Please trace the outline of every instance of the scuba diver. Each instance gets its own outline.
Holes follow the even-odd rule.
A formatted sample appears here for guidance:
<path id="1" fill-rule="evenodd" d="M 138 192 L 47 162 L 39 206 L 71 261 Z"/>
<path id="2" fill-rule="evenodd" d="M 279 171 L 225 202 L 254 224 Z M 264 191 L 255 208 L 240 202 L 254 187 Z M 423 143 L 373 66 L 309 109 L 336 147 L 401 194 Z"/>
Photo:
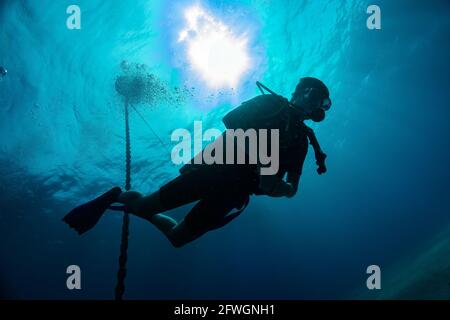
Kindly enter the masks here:
<path id="1" fill-rule="evenodd" d="M 312 129 L 303 124 L 305 120 L 322 121 L 331 106 L 329 91 L 323 82 L 315 78 L 307 77 L 300 79 L 290 100 L 278 95 L 260 83 L 256 83 L 263 94 L 243 103 L 225 116 L 223 121 L 227 129 L 279 129 L 279 171 L 273 175 L 261 175 L 261 164 L 203 164 L 195 164 L 191 161 L 180 169 L 181 174 L 150 195 L 145 196 L 135 191 L 122 192 L 121 187 L 115 187 L 97 198 L 72 210 L 62 219 L 80 234 L 93 228 L 107 209 L 121 210 L 147 220 L 157 227 L 168 239 L 174 247 L 180 247 L 195 240 L 209 231 L 222 227 L 240 215 L 248 204 L 250 195 L 265 195 L 273 197 L 293 197 L 297 192 L 303 165 L 308 149 L 308 142 L 313 146 L 319 175 L 326 172 L 325 161 L 326 155 L 322 151 Z M 161 213 L 193 202 L 197 202 L 185 217 L 179 222 Z M 124 205 L 119 207 L 111 207 L 115 202 Z M 263 89 L 271 93 L 265 95 Z"/>

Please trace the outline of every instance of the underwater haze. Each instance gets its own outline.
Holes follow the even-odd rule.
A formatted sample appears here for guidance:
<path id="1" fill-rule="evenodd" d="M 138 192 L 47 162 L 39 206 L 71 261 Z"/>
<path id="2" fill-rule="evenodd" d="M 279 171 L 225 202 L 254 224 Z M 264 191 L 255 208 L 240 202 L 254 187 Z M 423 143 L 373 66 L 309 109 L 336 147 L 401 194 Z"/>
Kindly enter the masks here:
<path id="1" fill-rule="evenodd" d="M 368 30 L 366 10 L 372 1 L 350 0 L 243 0 L 216 1 L 98 0 L 0 0 L 0 64 L 9 72 L 0 79 L 0 297 L 8 299 L 110 299 L 114 297 L 122 223 L 122 214 L 108 211 L 95 229 L 80 237 L 60 220 L 70 209 L 125 181 L 125 148 L 124 101 L 114 86 L 117 77 L 126 72 L 145 76 L 149 81 L 145 100 L 134 101 L 130 110 L 132 189 L 149 194 L 176 176 L 179 168 L 171 162 L 171 132 L 181 127 L 193 131 L 193 121 L 202 120 L 204 128 L 224 128 L 221 118 L 240 103 L 260 93 L 254 83 L 259 80 L 278 93 L 289 98 L 301 76 L 313 76 L 322 79 L 330 89 L 333 106 L 322 124 L 311 123 L 327 156 L 328 173 L 319 177 L 311 147 L 304 165 L 299 192 L 294 198 L 253 197 L 247 210 L 233 222 L 180 249 L 175 249 L 155 227 L 142 219 L 131 216 L 125 299 L 251 299 L 450 298 L 450 244 L 448 240 L 450 225 L 450 148 L 450 65 L 450 4 L 445 0 L 421 1 L 375 1 L 381 9 L 381 30 Z M 230 65 L 205 70 L 200 67 L 203 57 L 190 46 L 198 30 L 191 29 L 185 13 L 194 6 L 209 16 L 210 29 L 220 23 L 229 27 L 229 35 L 239 46 Z M 379 264 L 382 272 L 382 293 L 366 289 L 366 267 Z M 82 270 L 82 290 L 66 289 L 66 267 L 77 264 Z M 76 3 L 81 11 L 81 29 L 68 29 L 66 8 Z M 190 205 L 169 213 L 178 220 L 189 210 Z"/>

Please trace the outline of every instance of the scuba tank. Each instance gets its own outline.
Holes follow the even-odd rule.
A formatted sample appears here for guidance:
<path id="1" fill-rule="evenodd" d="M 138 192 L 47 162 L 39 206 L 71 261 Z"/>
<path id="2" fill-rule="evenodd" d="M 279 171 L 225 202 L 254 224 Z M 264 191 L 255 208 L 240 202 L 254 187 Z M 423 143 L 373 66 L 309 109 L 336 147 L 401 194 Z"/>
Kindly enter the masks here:
<path id="1" fill-rule="evenodd" d="M 286 140 L 289 141 L 290 131 L 289 133 L 290 118 L 295 117 L 304 118 L 303 111 L 294 105 L 286 98 L 277 94 L 258 81 L 256 84 L 263 94 L 244 102 L 224 116 L 223 122 L 227 129 L 240 129 L 245 130 L 253 128 L 263 129 L 280 128 L 280 141 Z M 321 175 L 327 171 L 325 163 L 326 155 L 322 150 L 313 129 L 309 127 L 301 120 L 301 125 L 305 131 L 309 141 L 314 150 L 316 161 L 318 174 Z M 264 91 L 265 90 L 271 94 L 266 94 Z"/>

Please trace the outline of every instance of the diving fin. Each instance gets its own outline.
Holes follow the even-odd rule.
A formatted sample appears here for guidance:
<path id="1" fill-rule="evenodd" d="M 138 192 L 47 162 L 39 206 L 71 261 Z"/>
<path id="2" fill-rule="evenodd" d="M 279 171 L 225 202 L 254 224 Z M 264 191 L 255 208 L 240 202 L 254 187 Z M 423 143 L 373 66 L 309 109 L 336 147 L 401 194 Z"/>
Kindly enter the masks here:
<path id="1" fill-rule="evenodd" d="M 116 202 L 122 190 L 118 187 L 115 187 L 95 199 L 77 207 L 69 212 L 62 220 L 68 224 L 72 228 L 76 230 L 80 235 L 86 232 L 95 226 L 103 214 L 108 208 L 112 203 Z"/>

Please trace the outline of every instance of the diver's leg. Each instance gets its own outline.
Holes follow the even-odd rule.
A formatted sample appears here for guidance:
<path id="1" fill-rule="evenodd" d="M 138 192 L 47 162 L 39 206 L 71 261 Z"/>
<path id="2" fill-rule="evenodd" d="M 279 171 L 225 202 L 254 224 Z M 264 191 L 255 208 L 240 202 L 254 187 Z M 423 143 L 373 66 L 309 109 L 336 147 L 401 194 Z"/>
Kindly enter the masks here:
<path id="1" fill-rule="evenodd" d="M 158 227 L 167 237 L 174 247 L 181 247 L 195 240 L 208 232 L 222 227 L 239 215 L 239 213 L 229 214 L 235 207 L 233 199 L 226 195 L 222 194 L 201 200 L 197 203 L 180 223 L 176 224 L 174 220 L 161 214 L 155 215 L 150 221 Z"/>
<path id="2" fill-rule="evenodd" d="M 154 225 L 167 236 L 169 232 L 171 232 L 173 228 L 177 226 L 177 221 L 170 217 L 163 214 L 155 214 L 155 215 L 151 217 L 149 221 Z"/>
<path id="3" fill-rule="evenodd" d="M 198 238 L 206 232 L 202 232 L 196 233 L 192 232 L 184 220 L 178 223 L 173 219 L 165 215 L 161 214 L 156 214 L 148 220 L 154 225 L 164 234 L 174 247 L 179 248 L 189 243 Z"/>
<path id="4" fill-rule="evenodd" d="M 179 223 L 173 219 L 163 214 L 154 214 L 151 218 L 147 219 L 160 230 L 168 239 L 174 247 L 179 248 L 189 243 L 198 238 L 211 229 L 207 220 L 202 218 L 208 213 L 206 210 L 211 209 L 210 201 L 206 200 L 200 200 L 191 210 L 181 222 Z"/>
<path id="5" fill-rule="evenodd" d="M 118 202 L 124 204 L 127 210 L 133 214 L 150 221 L 151 217 L 157 214 L 200 200 L 203 196 L 205 192 L 203 192 L 211 187 L 207 184 L 202 182 L 202 177 L 201 172 L 192 172 L 190 173 L 180 175 L 163 186 L 158 191 L 146 196 L 134 191 L 130 191 L 121 193 L 118 199 Z"/>
<path id="6" fill-rule="evenodd" d="M 164 234 L 174 247 L 178 248 L 200 237 L 204 233 L 198 234 L 193 233 L 187 226 L 184 220 L 178 223 L 173 219 L 165 215 L 161 214 L 156 214 L 150 218 L 150 222 L 158 228 Z"/>
<path id="7" fill-rule="evenodd" d="M 154 215 L 161 212 L 166 211 L 166 210 L 161 202 L 160 193 L 161 192 L 157 191 L 147 196 L 143 196 L 139 193 L 134 191 L 128 191 L 120 194 L 117 202 L 124 204 L 128 212 L 145 219 L 148 220 Z"/>
<path id="8" fill-rule="evenodd" d="M 205 234 L 208 230 L 201 231 L 195 232 L 186 224 L 185 220 L 183 220 L 179 223 L 168 232 L 165 234 L 174 247 L 179 248 L 195 240 Z"/>
<path id="9" fill-rule="evenodd" d="M 160 200 L 159 191 L 145 197 L 139 193 L 134 191 L 122 192 L 118 199 L 118 202 L 124 204 L 130 213 L 145 219 L 152 223 L 154 225 L 167 237 L 174 247 L 179 247 L 190 242 L 201 235 L 195 236 L 186 228 L 184 221 L 177 223 L 177 221 L 170 217 L 158 212 L 166 211 Z"/>

